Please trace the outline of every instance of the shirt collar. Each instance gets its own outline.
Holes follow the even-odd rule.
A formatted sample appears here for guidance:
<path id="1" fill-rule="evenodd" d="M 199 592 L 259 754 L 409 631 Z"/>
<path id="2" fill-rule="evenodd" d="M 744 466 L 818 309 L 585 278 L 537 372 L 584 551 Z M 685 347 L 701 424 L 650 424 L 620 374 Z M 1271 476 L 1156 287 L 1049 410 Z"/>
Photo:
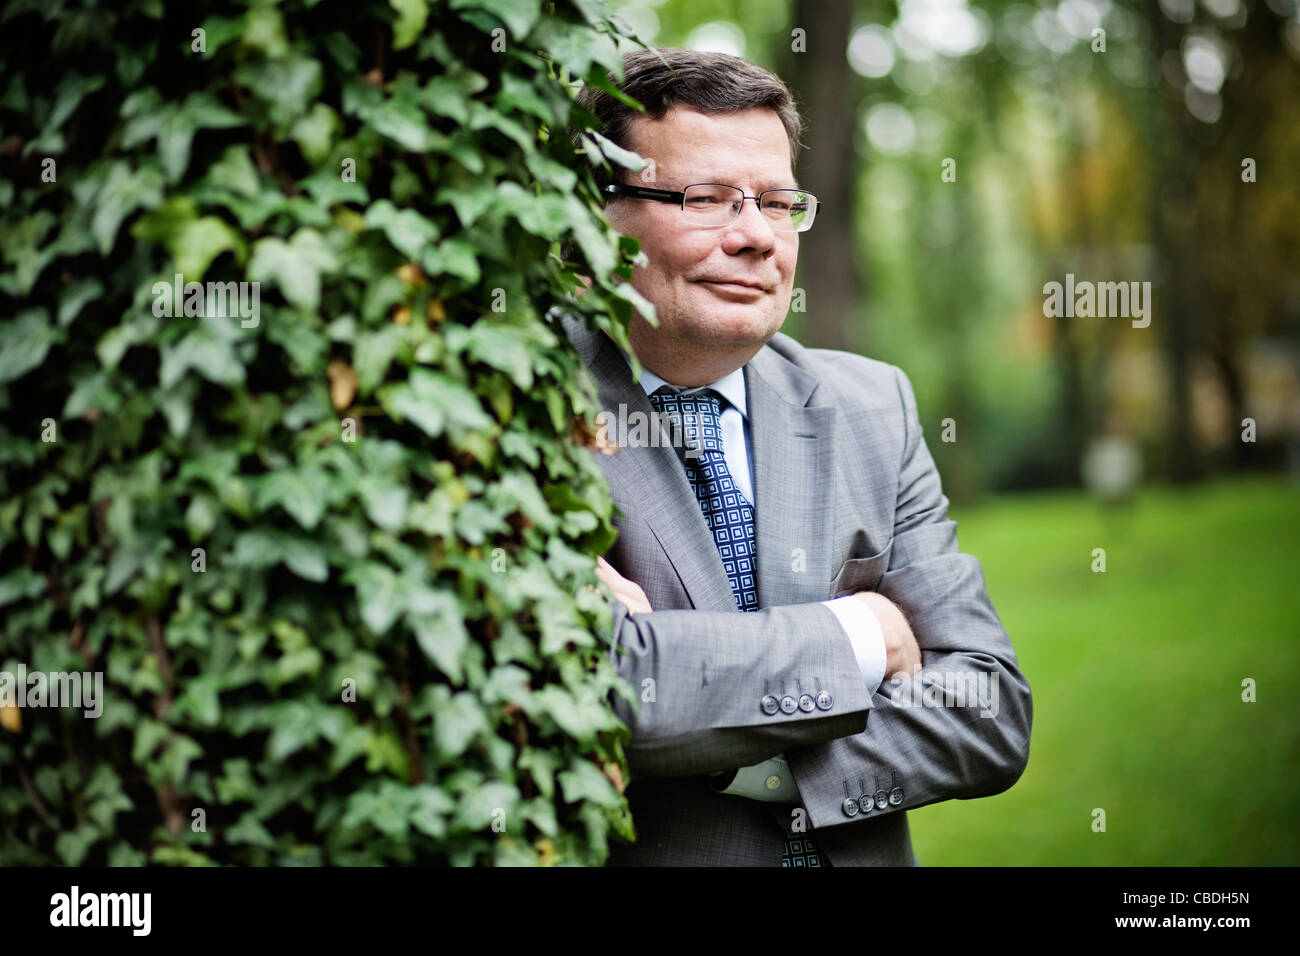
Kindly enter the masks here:
<path id="1" fill-rule="evenodd" d="M 729 403 L 740 412 L 741 416 L 747 420 L 747 399 L 743 367 L 734 370 L 719 380 L 698 388 L 711 388 L 718 392 Z M 640 376 L 639 383 L 648 396 L 662 386 L 667 385 L 671 388 L 677 389 L 643 365 Z M 698 389 L 684 389 L 689 392 Z"/>

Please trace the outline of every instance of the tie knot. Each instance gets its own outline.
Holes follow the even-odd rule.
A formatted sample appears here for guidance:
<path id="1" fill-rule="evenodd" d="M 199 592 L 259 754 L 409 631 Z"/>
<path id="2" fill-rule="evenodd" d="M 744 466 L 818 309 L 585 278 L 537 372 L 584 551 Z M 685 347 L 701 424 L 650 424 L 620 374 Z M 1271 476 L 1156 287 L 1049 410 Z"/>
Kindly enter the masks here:
<path id="1" fill-rule="evenodd" d="M 711 388 L 692 391 L 676 391 L 667 386 L 662 386 L 647 397 L 655 410 L 668 418 L 670 440 L 681 456 L 685 449 L 687 461 L 702 453 L 723 451 L 720 417 L 721 411 L 721 396 Z M 693 450 L 697 451 L 695 455 L 688 454 Z"/>

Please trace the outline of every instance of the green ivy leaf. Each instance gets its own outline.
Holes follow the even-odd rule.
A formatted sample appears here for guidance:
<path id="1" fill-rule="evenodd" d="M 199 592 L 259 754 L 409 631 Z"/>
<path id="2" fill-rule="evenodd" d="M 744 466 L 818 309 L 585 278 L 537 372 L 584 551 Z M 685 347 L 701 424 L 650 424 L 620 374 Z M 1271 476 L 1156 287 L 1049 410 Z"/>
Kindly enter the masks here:
<path id="1" fill-rule="evenodd" d="M 402 340 L 400 331 L 395 327 L 390 325 L 361 337 L 356 341 L 353 365 L 358 377 L 358 387 L 361 394 L 369 394 L 383 379 Z"/>
<path id="2" fill-rule="evenodd" d="M 164 185 L 162 175 L 151 165 L 135 171 L 126 162 L 116 162 L 110 168 L 97 195 L 94 216 L 91 222 L 91 233 L 97 244 L 101 254 L 106 254 L 113 248 L 122 221 L 139 208 L 152 209 L 161 203 Z"/>
<path id="3" fill-rule="evenodd" d="M 322 163 L 329 157 L 341 125 L 337 114 L 327 104 L 315 103 L 310 110 L 293 124 L 290 134 L 298 145 L 307 161 L 314 164 Z"/>
<path id="4" fill-rule="evenodd" d="M 598 132 L 592 131 L 590 135 L 591 139 L 595 141 L 600 152 L 608 159 L 635 172 L 641 171 L 646 166 L 646 160 L 637 153 L 633 151 L 625 149 Z"/>
<path id="5" fill-rule="evenodd" d="M 48 314 L 44 308 L 32 308 L 21 311 L 11 322 L 0 325 L 0 384 L 16 380 L 43 363 L 50 347 L 63 339 L 61 331 L 50 324 Z"/>
<path id="6" fill-rule="evenodd" d="M 478 283 L 481 273 L 474 247 L 464 241 L 457 239 L 447 239 L 437 244 L 426 247 L 421 261 L 426 271 L 433 275 L 449 274 L 457 276 L 470 284 Z"/>
<path id="7" fill-rule="evenodd" d="M 258 62 L 248 62 L 237 68 L 234 74 L 235 81 L 245 86 L 257 97 L 266 103 L 272 124 L 280 130 L 287 129 L 308 113 L 309 105 L 321 92 L 323 85 L 323 74 L 320 62 L 305 56 L 288 55 Z"/>
<path id="8" fill-rule="evenodd" d="M 317 231 L 305 228 L 297 231 L 288 243 L 276 237 L 268 237 L 255 243 L 247 271 L 251 281 L 274 281 L 290 303 L 307 312 L 314 312 L 319 308 L 321 273 L 337 268 L 337 258 Z"/>
<path id="9" fill-rule="evenodd" d="M 426 247 L 438 238 L 437 226 L 413 209 L 398 210 L 389 200 L 381 200 L 370 206 L 364 218 L 365 226 L 382 230 L 394 247 L 413 261 L 418 261 Z"/>
<path id="10" fill-rule="evenodd" d="M 397 50 L 402 50 L 412 45 L 424 29 L 428 16 L 428 7 L 427 0 L 390 0 L 391 7 L 398 12 L 398 18 L 393 28 L 393 47 Z"/>
<path id="11" fill-rule="evenodd" d="M 452 760 L 462 755 L 477 736 L 491 733 L 482 708 L 473 694 L 465 692 L 453 695 L 444 684 L 431 687 L 433 703 L 433 737 L 438 758 L 444 761 Z"/>
<path id="12" fill-rule="evenodd" d="M 224 251 L 233 251 L 241 262 L 246 248 L 242 236 L 216 216 L 199 216 L 194 201 L 180 196 L 170 200 L 140 219 L 130 232 L 135 238 L 160 244 L 168 250 L 185 283 L 196 282 L 202 279 L 212 261 Z"/>
<path id="13" fill-rule="evenodd" d="M 539 5 L 529 0 L 451 0 L 451 9 L 456 10 L 477 9 L 489 12 L 502 22 L 516 40 L 524 39 L 537 21 L 540 10 Z"/>
<path id="14" fill-rule="evenodd" d="M 441 436 L 449 420 L 456 423 L 458 430 L 482 429 L 492 426 L 492 419 L 483 409 L 477 396 L 466 387 L 445 375 L 423 369 L 416 369 L 411 374 L 408 382 L 386 387 L 379 391 L 380 403 L 389 414 L 401 420 L 409 420 L 432 438 Z"/>
<path id="15" fill-rule="evenodd" d="M 578 760 L 567 770 L 560 772 L 557 777 L 565 800 L 572 802 L 588 802 L 605 807 L 617 807 L 620 801 L 618 792 L 600 770 L 588 761 Z"/>
<path id="16" fill-rule="evenodd" d="M 275 846 L 275 841 L 272 835 L 261 822 L 257 820 L 252 811 L 244 813 L 235 824 L 226 829 L 223 839 L 232 844 L 248 844 L 262 847 L 271 848 Z"/>
<path id="17" fill-rule="evenodd" d="M 242 383 L 245 378 L 245 369 L 236 356 L 232 341 L 212 334 L 207 328 L 202 327 L 186 335 L 179 343 L 172 346 L 163 346 L 159 378 L 162 388 L 169 388 L 178 382 L 187 372 L 194 371 L 211 381 L 220 385 L 233 386 Z"/>
<path id="18" fill-rule="evenodd" d="M 323 469 L 311 466 L 300 469 L 284 469 L 275 471 L 260 479 L 255 499 L 255 505 L 260 511 L 277 504 L 282 507 L 305 529 L 310 531 L 318 525 L 329 502 L 330 481 Z"/>
<path id="19" fill-rule="evenodd" d="M 428 659 L 454 682 L 460 684 L 464 675 L 464 656 L 470 644 L 470 638 L 462 620 L 460 606 L 450 593 L 422 589 L 413 595 L 408 604 L 407 620 L 416 636 L 417 642 Z"/>

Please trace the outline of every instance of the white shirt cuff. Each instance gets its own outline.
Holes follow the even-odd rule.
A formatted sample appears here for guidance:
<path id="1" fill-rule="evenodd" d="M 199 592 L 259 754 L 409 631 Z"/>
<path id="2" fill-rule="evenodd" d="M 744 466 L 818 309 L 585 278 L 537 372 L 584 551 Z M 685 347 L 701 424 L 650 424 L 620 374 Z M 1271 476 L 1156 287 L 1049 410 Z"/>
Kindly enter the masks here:
<path id="1" fill-rule="evenodd" d="M 822 602 L 835 616 L 850 639 L 860 672 L 870 694 L 875 694 L 884 679 L 887 660 L 883 631 L 877 618 L 868 604 L 855 596 L 849 595 L 837 599 Z"/>
<path id="2" fill-rule="evenodd" d="M 739 768 L 734 779 L 721 793 L 740 796 L 764 802 L 789 803 L 794 804 L 799 802 L 799 793 L 789 766 L 783 755 L 778 755 L 755 765 Z"/>

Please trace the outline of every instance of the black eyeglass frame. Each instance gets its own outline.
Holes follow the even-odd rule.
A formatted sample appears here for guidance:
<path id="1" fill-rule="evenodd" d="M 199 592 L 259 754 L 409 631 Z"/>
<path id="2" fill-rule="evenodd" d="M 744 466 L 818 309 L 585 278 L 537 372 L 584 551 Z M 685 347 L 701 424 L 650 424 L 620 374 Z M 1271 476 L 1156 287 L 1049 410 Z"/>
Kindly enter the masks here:
<path id="1" fill-rule="evenodd" d="M 674 191 L 618 184 L 610 184 L 605 187 L 604 191 L 607 195 L 674 203 L 685 213 L 685 191 Z M 762 197 L 769 192 L 786 191 L 797 191 L 807 194 L 813 201 L 812 218 L 814 224 L 820 207 L 820 201 L 812 193 L 797 187 L 779 187 L 762 191 L 756 196 L 745 195 L 742 190 L 730 184 L 716 183 L 698 183 L 687 185 L 686 190 L 696 186 L 712 185 L 736 189 L 742 193 L 741 205 L 747 199 L 754 199 L 761 213 L 762 209 Z M 739 210 L 729 223 L 710 226 L 705 224 L 691 223 L 702 228 L 723 228 L 733 222 L 739 215 Z M 778 230 L 798 233 L 807 230 Z"/>

